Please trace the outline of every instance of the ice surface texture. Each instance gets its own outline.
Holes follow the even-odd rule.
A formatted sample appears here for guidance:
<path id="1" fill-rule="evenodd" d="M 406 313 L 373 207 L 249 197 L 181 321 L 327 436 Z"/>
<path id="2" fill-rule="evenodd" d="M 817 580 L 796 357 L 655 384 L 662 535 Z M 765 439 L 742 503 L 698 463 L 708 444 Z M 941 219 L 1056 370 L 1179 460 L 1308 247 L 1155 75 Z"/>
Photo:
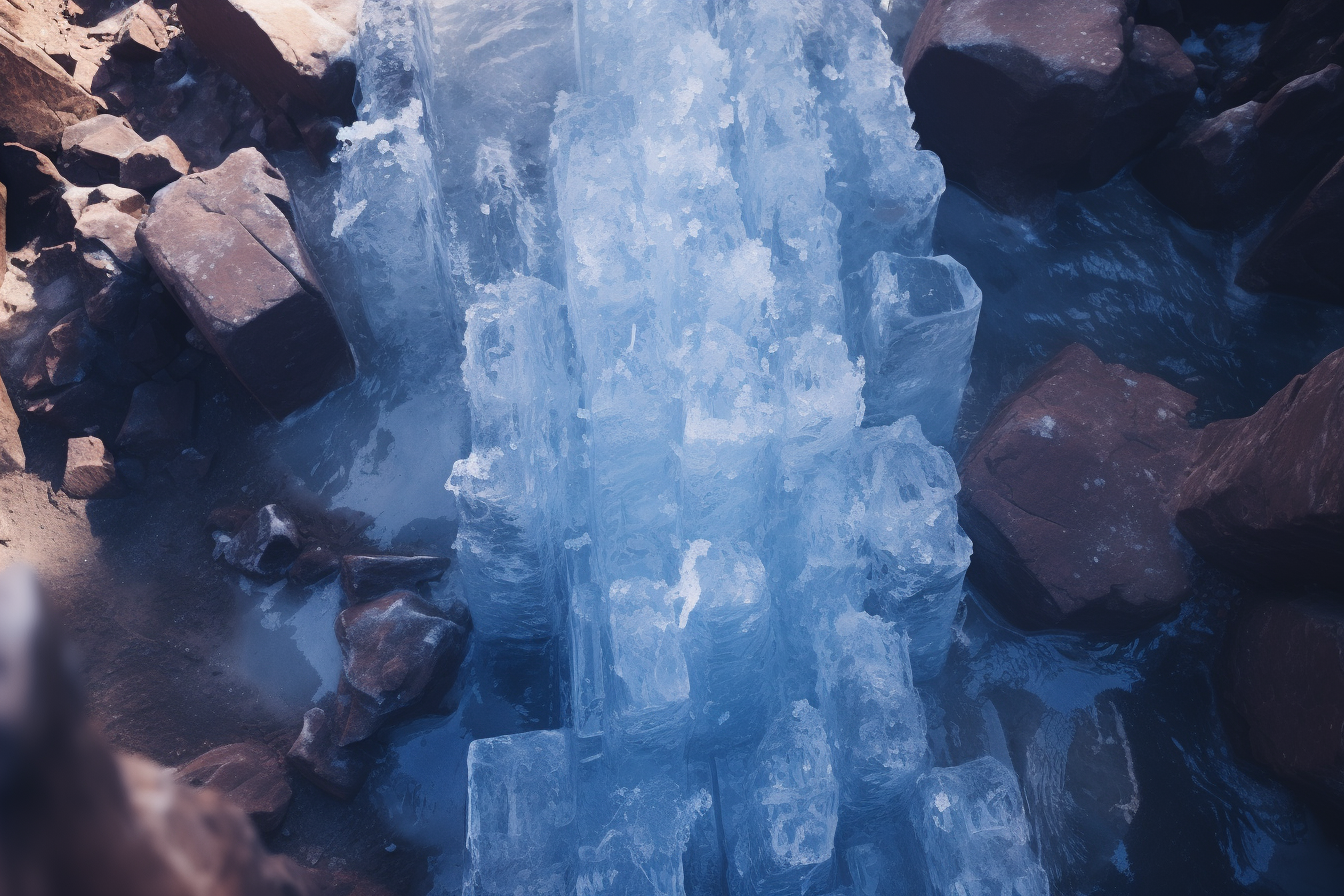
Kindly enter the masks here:
<path id="1" fill-rule="evenodd" d="M 616 0 L 559 0 L 429 0 L 405 13 L 371 0 L 361 38 L 388 67 L 364 91 L 379 119 L 351 128 L 348 159 L 366 166 L 343 191 L 339 226 L 355 252 L 401 252 L 380 274 L 382 287 L 412 296 L 436 287 L 461 309 L 473 448 L 447 481 L 460 514 L 457 575 L 483 639 L 523 646 L 562 643 L 568 729 L 476 741 L 469 758 L 467 887 L 471 892 L 690 893 L 824 893 L 882 865 L 888 853 L 849 848 L 859 834 L 917 857 L 922 842 L 940 862 L 947 845 L 914 835 L 909 809 L 930 772 L 922 703 L 914 685 L 943 666 L 970 551 L 957 523 L 955 470 L 942 448 L 955 422 L 979 309 L 979 291 L 952 259 L 930 259 L 933 218 L 945 184 L 936 157 L 918 150 L 899 72 L 869 0 L 712 0 L 711 4 Z M 378 190 L 390 190 L 406 217 L 371 212 Z M 968 778 L 964 799 L 1004 782 Z"/>

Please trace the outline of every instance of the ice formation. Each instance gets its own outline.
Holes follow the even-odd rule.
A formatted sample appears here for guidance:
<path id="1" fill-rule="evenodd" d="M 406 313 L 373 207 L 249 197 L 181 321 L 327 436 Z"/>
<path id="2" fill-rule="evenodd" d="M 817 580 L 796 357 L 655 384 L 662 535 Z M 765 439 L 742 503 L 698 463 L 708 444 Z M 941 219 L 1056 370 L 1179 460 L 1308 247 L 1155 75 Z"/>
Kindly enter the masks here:
<path id="1" fill-rule="evenodd" d="M 970 549 L 957 524 L 955 467 L 943 449 L 956 419 L 978 315 L 979 291 L 956 261 L 931 257 L 933 218 L 945 183 L 936 157 L 918 150 L 900 74 L 869 0 L 575 0 L 494 0 L 429 0 L 413 7 L 368 0 L 359 38 L 364 121 L 348 130 L 337 234 L 356 255 L 377 256 L 364 290 L 395 296 L 373 325 L 391 331 L 432 294 L 462 331 L 473 448 L 447 481 L 459 512 L 457 580 L 470 601 L 480 638 L 524 651 L 559 643 L 567 728 L 475 741 L 469 759 L 466 892 L 612 894 L 888 892 L 913 879 L 950 894 L 968 880 L 1014 881 L 1020 896 L 1046 892 L 1012 771 L 999 765 L 932 769 L 918 684 L 938 674 L 951 641 Z M 958 800 L 930 829 L 921 811 L 932 780 Z"/>

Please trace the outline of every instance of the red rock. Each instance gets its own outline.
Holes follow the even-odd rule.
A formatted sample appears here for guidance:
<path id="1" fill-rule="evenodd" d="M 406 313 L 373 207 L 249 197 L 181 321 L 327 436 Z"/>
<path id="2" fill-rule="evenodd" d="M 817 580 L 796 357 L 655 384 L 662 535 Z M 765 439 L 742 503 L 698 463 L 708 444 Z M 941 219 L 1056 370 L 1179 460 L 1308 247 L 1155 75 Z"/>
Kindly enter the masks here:
<path id="1" fill-rule="evenodd" d="M 439 579 L 451 565 L 448 558 L 429 556 L 349 555 L 341 558 L 340 565 L 342 586 L 348 600 L 355 603 L 382 596 L 396 590 L 410 588 L 422 583 Z"/>
<path id="2" fill-rule="evenodd" d="M 44 151 L 53 151 L 58 148 L 62 132 L 69 126 L 99 114 L 101 103 L 82 88 L 57 64 L 33 44 L 0 27 L 0 84 L 4 84 L 4 102 L 0 104 L 0 142 L 15 142 Z"/>
<path id="3" fill-rule="evenodd" d="M 49 332 L 35 355 L 22 382 L 26 392 L 36 394 L 76 383 L 85 378 L 92 355 L 92 331 L 81 308 L 61 319 Z"/>
<path id="4" fill-rule="evenodd" d="M 198 757 L 176 771 L 177 780 L 195 787 L 209 787 L 221 793 L 250 816 L 261 832 L 270 832 L 280 825 L 292 799 L 292 792 L 279 758 L 273 750 L 261 744 L 246 742 L 218 747 Z"/>
<path id="5" fill-rule="evenodd" d="M 7 143 L 0 147 L 0 182 L 9 195 L 5 216 L 10 226 L 9 236 L 22 244 L 45 230 L 50 230 L 54 225 L 53 217 L 56 202 L 69 185 L 59 173 L 51 160 L 41 153 L 17 143 Z"/>
<path id="6" fill-rule="evenodd" d="M 1010 619 L 1027 627 L 1132 628 L 1166 614 L 1186 595 L 1189 585 L 1168 502 L 1184 477 L 1198 434 L 1187 427 L 1195 399 L 1158 378 L 1101 362 L 1088 348 L 1073 344 L 1047 363 L 1003 406 L 969 450 L 962 463 L 962 524 L 975 545 L 970 574 L 987 584 L 986 592 Z"/>
<path id="7" fill-rule="evenodd" d="M 61 155 L 57 166 L 72 183 L 88 186 L 117 183 L 122 160 L 145 143 L 124 119 L 110 115 L 100 115 L 65 129 L 61 137 Z"/>
<path id="8" fill-rule="evenodd" d="M 1176 507 L 1176 525 L 1204 558 L 1275 588 L 1316 584 L 1344 590 L 1344 352 L 1343 348 L 1288 384 L 1251 417 L 1210 423 L 1201 434 L 1188 479 L 1182 484 Z"/>
<path id="9" fill-rule="evenodd" d="M 293 768 L 321 789 L 343 800 L 351 800 L 362 786 L 373 766 L 373 759 L 360 745 L 338 746 L 334 743 L 332 726 L 326 712 L 321 708 L 314 707 L 304 715 L 302 732 L 286 756 Z"/>
<path id="10" fill-rule="evenodd" d="M 66 464 L 61 489 L 71 497 L 84 499 L 114 497 L 120 495 L 120 486 L 113 456 L 104 443 L 94 436 L 68 439 Z"/>
<path id="11" fill-rule="evenodd" d="M 122 22 L 110 49 L 114 55 L 132 61 L 151 61 L 157 58 L 168 45 L 169 36 L 161 18 L 152 6 L 142 0 L 129 8 L 123 15 Z"/>
<path id="12" fill-rule="evenodd" d="M 122 159 L 120 165 L 120 184 L 148 195 L 187 174 L 191 166 L 173 140 L 168 135 L 161 135 L 153 140 L 146 142 Z"/>
<path id="13" fill-rule="evenodd" d="M 308 587 L 336 573 L 340 569 L 341 561 L 340 555 L 326 547 L 316 545 L 304 549 L 291 567 L 287 575 L 290 584 L 300 587 Z"/>
<path id="14" fill-rule="evenodd" d="M 297 526 L 287 511 L 278 505 L 272 504 L 261 508 L 231 536 L 220 538 L 217 543 L 216 557 L 245 572 L 269 578 L 277 578 L 285 573 L 300 553 L 300 537 Z"/>
<path id="15" fill-rule="evenodd" d="M 19 435 L 19 421 L 4 383 L 0 379 L 0 474 L 22 472 L 26 466 L 26 457 Z"/>

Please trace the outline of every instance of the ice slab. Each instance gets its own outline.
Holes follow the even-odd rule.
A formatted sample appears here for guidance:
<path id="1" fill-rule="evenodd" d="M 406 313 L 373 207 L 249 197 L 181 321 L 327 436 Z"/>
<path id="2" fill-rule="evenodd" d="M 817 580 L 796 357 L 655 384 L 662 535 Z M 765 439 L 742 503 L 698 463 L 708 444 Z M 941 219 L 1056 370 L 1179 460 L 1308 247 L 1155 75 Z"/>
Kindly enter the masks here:
<path id="1" fill-rule="evenodd" d="M 634 750 L 662 750 L 677 752 L 684 747 L 690 725 L 690 679 L 680 641 L 680 629 L 669 586 L 643 578 L 613 582 L 608 597 L 609 619 L 613 667 L 613 736 L 607 748 L 618 755 Z"/>

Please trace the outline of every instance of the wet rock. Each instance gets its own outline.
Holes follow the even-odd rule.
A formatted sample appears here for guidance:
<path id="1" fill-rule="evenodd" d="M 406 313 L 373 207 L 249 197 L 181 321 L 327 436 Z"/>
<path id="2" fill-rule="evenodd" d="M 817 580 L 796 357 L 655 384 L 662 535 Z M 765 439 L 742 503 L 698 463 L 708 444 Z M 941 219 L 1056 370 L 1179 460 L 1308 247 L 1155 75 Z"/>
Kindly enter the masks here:
<path id="1" fill-rule="evenodd" d="M 159 191 L 136 236 L 147 260 L 222 361 L 277 420 L 315 401 L 354 378 L 353 355 L 313 267 L 293 230 L 289 191 L 281 175 L 253 148 L 235 152 L 218 168 L 183 178 Z"/>
<path id="2" fill-rule="evenodd" d="M 93 331 L 82 308 L 62 318 L 49 332 L 35 355 L 22 381 L 25 392 L 37 394 L 78 382 L 85 378 L 92 355 Z"/>
<path id="3" fill-rule="evenodd" d="M 223 794 L 234 804 L 246 812 L 261 831 L 270 832 L 280 825 L 292 799 L 292 792 L 279 758 L 273 750 L 261 744 L 246 742 L 218 747 L 198 757 L 176 771 L 177 780 L 195 787 L 209 787 Z"/>
<path id="4" fill-rule="evenodd" d="M 343 800 L 351 800 L 362 786 L 373 766 L 373 759 L 358 745 L 340 747 L 333 742 L 333 728 L 325 710 L 315 707 L 305 714 L 301 733 L 287 755 L 288 761 L 293 768 L 323 790 Z"/>
<path id="5" fill-rule="evenodd" d="M 448 558 L 432 556 L 403 556 L 349 555 L 342 558 L 340 562 L 342 587 L 349 601 L 355 603 L 381 596 L 395 590 L 411 588 L 419 584 L 440 578 L 450 566 Z"/>
<path id="6" fill-rule="evenodd" d="M 1309 172 L 1318 177 L 1344 150 L 1344 71 L 1339 66 L 1332 66 L 1289 83 L 1266 103 L 1249 102 L 1225 111 L 1197 127 L 1184 138 L 1153 153 L 1135 166 L 1135 176 L 1153 195 L 1196 227 L 1211 229 L 1237 229 L 1251 222 L 1279 203 Z"/>
<path id="7" fill-rule="evenodd" d="M 61 137 L 61 152 L 58 167 L 67 179 L 78 185 L 93 186 L 118 183 L 122 160 L 144 143 L 124 118 L 103 114 L 66 128 Z"/>
<path id="8" fill-rule="evenodd" d="M 120 162 L 120 185 L 142 192 L 146 195 L 151 195 L 159 189 L 187 174 L 191 166 L 171 137 L 161 135 L 132 151 Z"/>
<path id="9" fill-rule="evenodd" d="M 0 379 L 0 474 L 22 472 L 26 466 L 26 456 L 19 435 L 19 421 L 4 383 Z"/>
<path id="10" fill-rule="evenodd" d="M 1276 221 L 1271 230 L 1238 271 L 1236 284 L 1250 292 L 1270 292 L 1344 304 L 1344 158 L 1341 159 L 1296 207 Z"/>
<path id="11" fill-rule="evenodd" d="M 8 237 L 19 243 L 25 243 L 40 233 L 53 228 L 55 203 L 69 185 L 59 173 L 51 160 L 41 153 L 17 143 L 7 143 L 0 146 L 0 181 L 7 193 L 6 217 L 9 227 Z"/>
<path id="12" fill-rule="evenodd" d="M 466 653 L 470 623 L 465 604 L 460 604 L 451 612 L 462 624 L 411 592 L 403 591 L 345 609 L 337 619 L 336 632 L 342 653 L 342 678 L 338 688 L 334 741 L 339 745 L 348 745 L 371 737 L 386 718 L 417 703 L 438 688 L 450 685 Z"/>
<path id="13" fill-rule="evenodd" d="M 1337 595 L 1316 595 L 1290 599 L 1255 600 L 1239 610 L 1230 626 L 1220 665 L 1224 714 L 1231 735 L 1254 759 L 1285 780 L 1306 790 L 1313 801 L 1344 814 L 1344 600 Z"/>
<path id="14" fill-rule="evenodd" d="M 62 486 L 62 490 L 71 497 L 85 499 L 120 496 L 121 490 L 113 455 L 100 438 L 91 436 L 68 439 L 67 456 Z"/>
<path id="15" fill-rule="evenodd" d="M 98 114 L 101 104 L 73 80 L 71 76 L 34 44 L 0 28 L 0 84 L 5 84 L 5 100 L 0 105 L 0 141 L 18 143 L 52 153 L 59 147 L 62 132 L 68 127 Z"/>
<path id="16" fill-rule="evenodd" d="M 144 454 L 170 450 L 177 450 L 191 439 L 194 419 L 195 387 L 192 382 L 165 383 L 150 381 L 137 386 L 132 393 L 129 410 L 116 440 L 116 446 L 136 454 Z"/>
<path id="17" fill-rule="evenodd" d="M 1031 208 L 1060 189 L 1090 189 L 1107 181 L 1137 153 L 1156 143 L 1176 122 L 1198 87 L 1193 66 L 1168 32 L 1147 26 L 1132 27 L 1124 0 L 1087 0 L 1078 4 L 1056 0 L 932 0 L 925 7 L 903 55 L 907 94 L 923 146 L 938 153 L 950 179 L 963 183 L 993 203 L 1012 212 Z"/>
<path id="18" fill-rule="evenodd" d="M 142 0 L 132 6 L 124 13 L 120 27 L 109 51 L 118 57 L 131 61 L 151 61 L 157 58 L 168 45 L 169 35 L 160 16 L 151 5 Z"/>
<path id="19" fill-rule="evenodd" d="M 341 555 L 319 544 L 304 549 L 289 570 L 288 577 L 290 584 L 300 587 L 308 587 L 338 572 L 341 566 Z"/>
<path id="20" fill-rule="evenodd" d="M 216 557 L 245 572 L 268 578 L 282 576 L 301 552 L 301 540 L 297 525 L 285 509 L 274 503 L 261 508 L 231 536 L 217 537 Z"/>
<path id="21" fill-rule="evenodd" d="M 996 415 L 969 450 L 962 464 L 962 524 L 974 543 L 971 573 L 992 585 L 987 590 L 1007 617 L 1026 627 L 1062 626 L 1092 629 L 1124 629 L 1142 625 L 1170 611 L 1189 590 L 1182 554 L 1173 530 L 1170 499 L 1186 473 L 1198 434 L 1185 422 L 1195 399 L 1158 378 L 1101 362 L 1088 348 L 1073 344 L 1047 363 Z"/>
<path id="22" fill-rule="evenodd" d="M 1274 588 L 1317 584 L 1344 591 L 1344 352 L 1343 348 L 1291 382 L 1251 417 L 1214 422 L 1202 430 L 1188 479 L 1182 484 L 1176 507 L 1176 525 L 1204 558 Z"/>
<path id="23" fill-rule="evenodd" d="M 354 64 L 347 58 L 338 58 L 353 36 L 358 4 L 351 2 L 312 4 L 298 0 L 179 0 L 178 15 L 186 34 L 201 51 L 245 86 L 262 107 L 277 108 L 285 95 L 299 99 L 326 115 L 335 115 L 348 122 L 353 120 Z"/>

